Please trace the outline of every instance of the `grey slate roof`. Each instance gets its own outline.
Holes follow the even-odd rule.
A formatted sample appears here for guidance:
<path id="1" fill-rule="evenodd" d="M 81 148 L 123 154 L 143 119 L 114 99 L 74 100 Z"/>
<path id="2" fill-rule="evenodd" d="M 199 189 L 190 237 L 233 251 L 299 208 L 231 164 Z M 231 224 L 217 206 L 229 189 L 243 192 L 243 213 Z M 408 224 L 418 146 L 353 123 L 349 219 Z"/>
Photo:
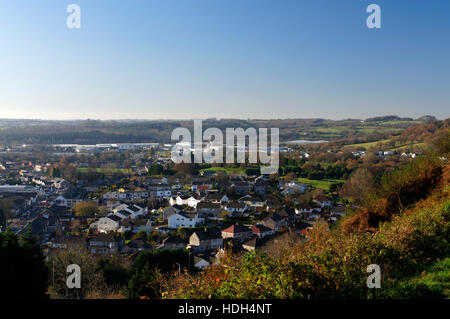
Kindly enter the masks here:
<path id="1" fill-rule="evenodd" d="M 220 230 L 216 228 L 208 228 L 210 229 L 203 230 L 199 230 L 194 232 L 201 241 L 205 240 L 220 239 L 222 238 L 222 235 Z"/>

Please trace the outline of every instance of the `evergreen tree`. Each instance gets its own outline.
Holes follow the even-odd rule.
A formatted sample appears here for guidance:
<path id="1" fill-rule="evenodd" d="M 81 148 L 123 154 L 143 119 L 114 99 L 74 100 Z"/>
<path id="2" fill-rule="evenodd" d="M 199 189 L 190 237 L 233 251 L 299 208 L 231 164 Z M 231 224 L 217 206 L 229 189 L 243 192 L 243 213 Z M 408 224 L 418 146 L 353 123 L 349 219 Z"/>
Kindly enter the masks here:
<path id="1" fill-rule="evenodd" d="M 0 267 L 0 298 L 11 299 L 41 299 L 47 297 L 47 292 L 49 271 L 45 262 L 45 258 L 41 251 L 36 239 L 29 234 L 25 235 L 19 240 L 18 236 L 10 231 L 0 233 Z"/>

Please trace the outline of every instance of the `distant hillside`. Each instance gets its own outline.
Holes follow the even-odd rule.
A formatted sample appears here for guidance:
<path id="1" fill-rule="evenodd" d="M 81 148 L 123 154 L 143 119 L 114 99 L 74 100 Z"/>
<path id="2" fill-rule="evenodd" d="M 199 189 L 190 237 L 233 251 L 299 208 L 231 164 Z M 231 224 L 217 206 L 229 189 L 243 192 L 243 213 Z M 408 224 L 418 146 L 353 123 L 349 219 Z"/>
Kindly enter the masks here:
<path id="1" fill-rule="evenodd" d="M 0 145 L 43 144 L 84 144 L 142 142 L 170 142 L 171 132 L 178 127 L 193 128 L 193 120 L 157 120 L 99 121 L 95 120 L 75 121 L 4 120 L 0 121 Z M 425 122 L 420 120 L 405 119 L 397 117 L 387 116 L 376 120 L 362 121 L 358 119 L 351 119 L 335 121 L 322 119 L 281 119 L 265 120 L 249 119 L 245 120 L 231 119 L 208 119 L 203 121 L 203 128 L 216 127 L 225 132 L 225 128 L 280 128 L 280 141 L 301 140 L 325 140 L 330 141 L 344 139 L 351 139 L 355 141 L 374 140 L 400 134 L 404 129 Z"/>
<path id="2" fill-rule="evenodd" d="M 432 123 L 437 121 L 437 118 L 433 116 L 428 115 L 424 115 L 426 116 L 423 116 L 417 119 L 417 120 L 422 121 L 426 123 Z"/>
<path id="3" fill-rule="evenodd" d="M 402 118 L 398 116 L 392 115 L 390 116 L 382 116 L 378 117 L 368 118 L 364 121 L 369 122 L 375 122 L 392 121 L 412 121 L 415 119 L 404 117 L 406 118 Z"/>
<path id="4" fill-rule="evenodd" d="M 371 148 L 386 150 L 401 151 L 422 151 L 426 144 L 426 142 L 429 142 L 444 130 L 448 130 L 450 127 L 450 118 L 442 121 L 433 121 L 431 122 L 425 121 L 421 124 L 411 125 L 406 128 L 399 134 L 394 134 L 386 138 L 377 138 L 373 139 L 373 136 L 367 136 L 364 138 L 357 138 L 356 141 L 352 141 L 348 144 L 344 143 L 332 143 L 336 146 L 343 146 L 347 149 L 362 150 L 368 150 Z"/>

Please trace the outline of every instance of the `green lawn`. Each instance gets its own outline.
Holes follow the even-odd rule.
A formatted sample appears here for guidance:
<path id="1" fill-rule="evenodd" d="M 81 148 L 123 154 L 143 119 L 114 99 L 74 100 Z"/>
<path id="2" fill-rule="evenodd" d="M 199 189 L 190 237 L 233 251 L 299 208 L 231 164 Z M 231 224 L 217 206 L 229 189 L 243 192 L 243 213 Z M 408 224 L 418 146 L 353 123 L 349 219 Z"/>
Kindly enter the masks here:
<path id="1" fill-rule="evenodd" d="M 327 191 L 331 188 L 329 187 L 333 184 L 346 182 L 344 180 L 334 179 L 313 180 L 306 178 L 297 178 L 297 182 L 303 183 L 313 187 L 316 188 L 322 189 L 326 191 Z"/>

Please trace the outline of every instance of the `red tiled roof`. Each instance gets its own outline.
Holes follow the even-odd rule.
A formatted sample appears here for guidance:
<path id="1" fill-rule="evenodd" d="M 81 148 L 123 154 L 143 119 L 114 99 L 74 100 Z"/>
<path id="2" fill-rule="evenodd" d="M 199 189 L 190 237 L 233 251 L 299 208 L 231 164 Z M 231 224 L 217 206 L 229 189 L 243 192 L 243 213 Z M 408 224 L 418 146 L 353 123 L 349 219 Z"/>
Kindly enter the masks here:
<path id="1" fill-rule="evenodd" d="M 260 234 L 266 232 L 270 232 L 271 230 L 271 229 L 263 225 L 259 224 L 255 225 L 254 224 L 251 228 L 251 230 L 255 233 Z"/>
<path id="2" fill-rule="evenodd" d="M 237 233 L 248 232 L 251 230 L 248 227 L 242 226 L 238 224 L 235 224 L 223 230 L 222 232 L 229 233 Z"/>

